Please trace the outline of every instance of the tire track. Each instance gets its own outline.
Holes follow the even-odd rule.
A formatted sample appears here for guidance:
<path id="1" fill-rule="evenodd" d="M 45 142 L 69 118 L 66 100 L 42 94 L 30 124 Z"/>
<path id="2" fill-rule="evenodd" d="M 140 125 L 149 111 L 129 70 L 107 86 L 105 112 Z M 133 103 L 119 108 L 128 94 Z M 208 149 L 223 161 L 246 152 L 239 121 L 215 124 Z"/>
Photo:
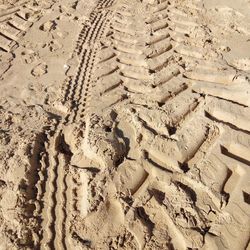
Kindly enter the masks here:
<path id="1" fill-rule="evenodd" d="M 217 237 L 215 227 L 217 218 L 223 218 L 219 226 L 225 239 L 222 244 L 213 239 L 219 247 L 233 243 L 228 235 L 233 231 L 227 228 L 227 214 L 240 214 L 241 218 L 246 218 L 240 207 L 236 209 L 233 204 L 236 191 L 241 193 L 241 167 L 234 169 L 227 166 L 227 158 L 231 158 L 240 165 L 249 165 L 249 159 L 246 148 L 240 144 L 223 145 L 226 140 L 223 130 L 229 131 L 228 134 L 241 133 L 248 138 L 249 132 L 244 106 L 229 102 L 245 115 L 240 122 L 229 118 L 218 104 L 215 108 L 208 105 L 210 97 L 195 88 L 193 82 L 230 86 L 236 79 L 243 79 L 222 61 L 225 71 L 220 72 L 207 61 L 206 57 L 212 50 L 184 45 L 183 40 L 193 44 L 192 37 L 184 36 L 190 32 L 188 27 L 196 25 L 196 20 L 191 19 L 174 5 L 174 1 L 163 1 L 159 4 L 149 5 L 139 2 L 120 1 L 114 16 L 109 8 L 115 1 L 99 1 L 81 32 L 71 57 L 77 57 L 80 61 L 75 75 L 69 80 L 62 103 L 69 106 L 69 111 L 62 122 L 51 130 L 41 162 L 40 179 L 37 184 L 37 198 L 38 202 L 37 213 L 41 211 L 42 231 L 39 237 L 41 248 L 48 249 L 71 249 L 75 247 L 73 239 L 83 244 L 90 244 L 81 238 L 81 230 L 73 232 L 71 228 L 72 219 L 82 213 L 79 203 L 79 193 L 86 180 L 80 181 L 75 178 L 80 172 L 74 169 L 70 161 L 72 155 L 66 143 L 63 135 L 65 127 L 85 122 L 86 111 L 100 115 L 109 114 L 129 121 L 136 131 L 135 135 L 125 128 L 120 134 L 126 133 L 128 141 L 134 141 L 134 151 L 139 151 L 132 159 L 124 158 L 125 163 L 129 160 L 138 163 L 139 167 L 129 169 L 137 179 L 123 203 L 131 209 L 126 210 L 126 218 L 132 217 L 139 218 L 140 223 L 151 222 L 146 231 L 138 230 L 132 233 L 141 247 L 146 246 L 156 249 L 151 240 L 156 225 L 151 214 L 145 212 L 150 201 L 147 196 L 154 197 L 156 203 L 162 208 L 167 227 L 171 227 L 169 237 L 174 247 L 189 248 L 202 248 L 210 232 Z M 208 175 L 211 170 L 205 171 L 209 159 L 215 170 L 222 164 L 226 170 L 231 169 L 232 175 L 226 174 L 217 182 L 223 187 L 216 189 L 210 186 Z M 184 216 L 189 225 L 184 227 L 176 218 L 176 213 Z M 176 198 L 187 203 L 188 210 L 182 209 L 175 202 Z M 110 170 L 102 172 L 108 178 L 118 175 Z M 13 21 L 13 26 L 20 30 L 26 26 Z M 218 164 L 212 156 L 223 157 L 223 163 Z M 117 163 L 116 170 L 123 166 L 126 172 L 130 167 Z M 141 16 L 140 7 L 151 17 Z M 198 239 L 194 246 L 190 232 Z M 97 211 L 102 202 L 98 201 L 93 212 Z M 232 215 L 231 220 L 237 224 L 237 216 Z M 157 121 L 154 114 L 158 114 L 162 118 Z M 221 99 L 213 97 L 212 104 L 215 98 L 221 104 Z M 244 243 L 247 230 L 243 231 Z M 142 231 L 143 237 L 139 237 L 138 231 Z M 138 241 L 142 238 L 147 240 L 143 243 Z M 178 239 L 182 240 L 183 244 L 178 244 Z M 121 191 L 126 194 L 128 188 Z M 93 77 L 94 73 L 98 74 L 97 78 Z M 106 127 L 107 132 L 113 129 Z M 217 91 L 218 97 L 223 95 Z M 132 183 L 124 183 L 128 186 Z"/>
<path id="2" fill-rule="evenodd" d="M 2 59 L 0 70 L 0 76 L 7 72 L 11 65 L 12 60 L 15 58 L 13 53 L 19 45 L 21 39 L 26 33 L 36 20 L 37 21 L 41 16 L 41 10 L 39 6 L 35 11 L 26 1 L 17 6 L 6 10 L 3 10 L 0 14 L 0 55 Z"/>
<path id="3" fill-rule="evenodd" d="M 57 188 L 56 184 L 57 174 L 57 165 L 56 160 L 57 154 L 55 157 L 54 155 L 50 153 L 55 153 L 53 147 L 54 145 L 50 143 L 49 148 L 47 149 L 49 157 L 48 162 L 47 174 L 47 178 L 45 188 L 44 199 L 43 197 L 44 204 L 44 208 L 42 212 L 42 218 L 43 220 L 41 225 L 43 230 L 42 234 L 42 238 L 40 244 L 42 248 L 46 249 L 50 249 L 54 247 L 53 243 L 55 238 L 56 232 L 56 230 L 53 225 L 56 220 L 56 214 L 54 210 L 56 205 L 56 192 Z M 54 138 L 49 138 L 50 142 Z"/>
<path id="4" fill-rule="evenodd" d="M 93 111 L 99 114 L 115 111 L 119 118 L 128 119 L 137 132 L 136 138 L 130 137 L 128 132 L 129 141 L 136 141 L 136 147 L 145 153 L 139 158 L 135 158 L 135 162 L 141 162 L 150 180 L 158 183 L 149 187 L 149 181 L 145 181 L 137 195 L 132 202 L 135 209 L 140 201 L 139 197 L 146 197 L 148 191 L 154 189 L 167 196 L 171 192 L 161 186 L 163 182 L 174 183 L 175 193 L 184 199 L 190 199 L 191 211 L 182 212 L 190 222 L 195 218 L 196 222 L 192 227 L 199 228 L 195 235 L 199 240 L 195 243 L 184 235 L 191 235 L 192 226 L 184 229 L 175 218 L 174 212 L 179 213 L 177 206 L 169 210 L 165 200 L 160 202 L 167 210 L 169 225 L 174 227 L 184 239 L 185 248 L 200 248 L 205 245 L 211 245 L 204 240 L 209 238 L 210 226 L 207 226 L 209 214 L 216 214 L 225 220 L 219 226 L 223 233 L 221 237 L 217 234 L 211 246 L 228 248 L 239 234 L 228 228 L 227 214 L 233 215 L 233 205 L 222 206 L 224 195 L 223 190 L 210 187 L 211 183 L 204 183 L 205 170 L 202 169 L 212 156 L 221 157 L 228 157 L 235 160 L 239 164 L 249 165 L 246 149 L 238 146 L 221 147 L 226 140 L 225 130 L 230 136 L 241 133 L 249 139 L 246 113 L 248 105 L 247 96 L 243 100 L 239 97 L 239 93 L 232 95 L 233 89 L 232 85 L 237 83 L 246 86 L 249 81 L 243 73 L 237 72 L 231 67 L 216 53 L 213 47 L 204 48 L 198 45 L 192 35 L 192 28 L 199 25 L 198 18 L 193 18 L 186 13 L 202 11 L 199 7 L 189 6 L 185 12 L 173 1 L 162 1 L 158 4 L 149 4 L 145 10 L 145 3 L 129 3 L 122 0 L 112 22 L 109 38 L 110 44 L 98 53 L 100 67 L 96 84 L 93 89 L 94 95 L 91 100 Z M 226 101 L 241 114 L 237 116 L 227 114 L 231 108 L 225 109 L 218 104 Z M 215 232 L 216 219 L 212 218 L 211 223 L 211 232 Z M 246 245 L 246 235 L 249 230 L 241 231 L 244 239 L 241 245 Z M 139 8 L 144 10 L 149 19 L 144 16 L 140 17 Z M 218 180 L 220 186 L 227 182 L 226 177 Z M 219 169 L 219 165 L 211 159 L 212 166 Z M 233 185 L 235 176 L 228 180 Z M 237 184 L 238 193 L 243 187 Z M 154 112 L 161 116 L 158 120 Z M 232 239 L 228 234 L 234 235 Z M 163 132 L 167 127 L 168 132 Z M 237 152 L 237 147 L 242 149 Z M 159 179 L 159 184 L 154 178 Z M 232 219 L 237 225 L 236 220 Z"/>
<path id="5" fill-rule="evenodd" d="M 48 141 L 45 153 L 46 156 L 44 161 L 46 166 L 40 174 L 41 179 L 37 182 L 37 187 L 39 187 L 39 191 L 37 195 L 37 200 L 42 203 L 41 210 L 41 225 L 42 229 L 40 237 L 40 247 L 44 249 L 72 249 L 72 244 L 70 226 L 72 214 L 66 214 L 70 211 L 74 213 L 72 203 L 74 202 L 73 193 L 72 177 L 68 175 L 69 169 L 69 165 L 71 154 L 64 140 L 63 130 L 65 125 L 72 124 L 81 116 L 81 120 L 84 114 L 91 78 L 91 72 L 95 62 L 95 52 L 99 45 L 99 41 L 102 36 L 109 21 L 109 10 L 103 14 L 98 9 L 110 6 L 113 1 L 100 1 L 91 15 L 91 26 L 85 26 L 80 34 L 75 50 L 72 54 L 77 54 L 81 59 L 77 71 L 76 76 L 69 82 L 65 92 L 63 103 L 70 102 L 70 112 L 61 123 L 48 133 L 53 134 L 48 137 Z"/>
<path id="6" fill-rule="evenodd" d="M 18 7 L 11 9 L 3 15 L 6 17 L 6 20 L 0 21 L 0 27 L 1 25 L 0 34 L 0 49 L 6 52 L 10 52 L 14 50 L 18 45 L 18 41 L 27 31 L 39 17 L 39 14 L 34 11 L 27 6 L 21 7 L 23 8 Z"/>

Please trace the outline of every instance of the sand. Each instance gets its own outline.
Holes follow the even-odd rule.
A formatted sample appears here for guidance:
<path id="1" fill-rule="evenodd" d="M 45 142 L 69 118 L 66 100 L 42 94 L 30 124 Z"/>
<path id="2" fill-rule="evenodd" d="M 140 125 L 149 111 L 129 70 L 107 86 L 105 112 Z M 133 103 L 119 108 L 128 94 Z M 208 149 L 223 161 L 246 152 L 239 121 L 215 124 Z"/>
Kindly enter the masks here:
<path id="1" fill-rule="evenodd" d="M 73 249 L 177 249 L 238 250 L 249 249 L 250 221 L 250 51 L 250 0 L 91 0 L 87 1 L 57 0 L 0 0 L 0 249 Z"/>

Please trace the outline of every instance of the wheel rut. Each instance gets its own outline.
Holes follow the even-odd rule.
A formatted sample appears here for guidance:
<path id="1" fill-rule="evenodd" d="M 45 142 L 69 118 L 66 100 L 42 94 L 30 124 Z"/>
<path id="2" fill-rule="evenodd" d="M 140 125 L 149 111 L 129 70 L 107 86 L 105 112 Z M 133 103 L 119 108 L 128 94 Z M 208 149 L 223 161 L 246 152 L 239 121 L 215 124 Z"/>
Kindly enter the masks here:
<path id="1" fill-rule="evenodd" d="M 68 249 L 90 247 L 97 249 L 117 249 L 121 246 L 125 249 L 189 249 L 193 248 L 200 249 L 229 249 L 236 244 L 234 239 L 241 237 L 238 249 L 243 249 L 248 244 L 250 228 L 244 225 L 237 231 L 240 221 L 249 220 L 246 201 L 248 196 L 244 173 L 249 173 L 249 160 L 248 152 L 250 139 L 248 122 L 249 104 L 247 98 L 239 98 L 240 88 L 249 85 L 249 77 L 246 72 L 237 72 L 218 54 L 213 46 L 198 46 L 192 31 L 194 27 L 202 27 L 198 17 L 202 10 L 198 2 L 185 8 L 177 1 L 149 1 L 103 0 L 98 2 L 80 33 L 72 57 L 78 59 L 78 64 L 73 75 L 69 77 L 62 102 L 69 110 L 64 118 L 54 128 L 49 130 L 46 145 L 40 161 L 40 179 L 37 183 L 37 212 L 41 219 L 41 230 L 38 234 L 39 240 L 38 245 L 45 249 Z M 160 211 L 161 220 L 155 211 Z M 158 245 L 157 240 L 163 240 Z"/>
<path id="2" fill-rule="evenodd" d="M 83 124 L 85 110 L 87 103 L 88 93 L 92 83 L 91 75 L 95 61 L 96 51 L 100 45 L 100 41 L 108 24 L 111 12 L 107 9 L 115 1 L 108 1 L 104 0 L 99 2 L 93 11 L 90 16 L 89 24 L 84 26 L 80 34 L 74 51 L 72 57 L 77 56 L 80 62 L 75 75 L 68 83 L 62 102 L 69 107 L 69 111 L 65 118 L 55 126 L 45 132 L 48 134 L 46 142 L 45 151 L 40 154 L 44 156 L 40 161 L 40 170 L 39 175 L 40 179 L 37 183 L 37 202 L 36 214 L 40 217 L 41 223 L 41 228 L 38 233 L 38 239 L 35 246 L 44 249 L 73 249 L 72 241 L 74 237 L 70 231 L 71 217 L 75 214 L 76 208 L 74 195 L 75 191 L 73 187 L 78 188 L 74 183 L 74 171 L 70 163 L 70 159 L 72 154 L 65 141 L 63 131 L 65 126 L 72 124 L 80 120 Z"/>

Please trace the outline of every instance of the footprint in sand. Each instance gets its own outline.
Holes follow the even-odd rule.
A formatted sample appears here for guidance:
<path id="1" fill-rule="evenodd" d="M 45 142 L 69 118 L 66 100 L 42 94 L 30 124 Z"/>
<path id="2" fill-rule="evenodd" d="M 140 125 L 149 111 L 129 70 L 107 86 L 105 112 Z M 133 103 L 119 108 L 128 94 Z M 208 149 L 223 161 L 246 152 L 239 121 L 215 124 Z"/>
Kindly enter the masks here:
<path id="1" fill-rule="evenodd" d="M 31 50 L 26 50 L 21 53 L 22 57 L 22 59 L 23 63 L 28 64 L 29 64 L 33 63 L 37 61 L 39 57 L 37 53 L 35 51 Z"/>
<path id="2" fill-rule="evenodd" d="M 45 32 L 50 32 L 51 30 L 55 30 L 55 29 L 57 25 L 55 21 L 48 21 L 46 22 L 39 27 L 39 29 Z"/>
<path id="3" fill-rule="evenodd" d="M 39 77 L 47 73 L 48 71 L 48 67 L 45 63 L 41 63 L 39 64 L 32 69 L 31 74 L 35 77 Z"/>
<path id="4" fill-rule="evenodd" d="M 53 40 L 50 42 L 49 41 L 48 47 L 49 45 L 49 50 L 52 52 L 56 51 L 62 48 L 62 44 L 61 44 L 56 40 L 55 39 Z"/>

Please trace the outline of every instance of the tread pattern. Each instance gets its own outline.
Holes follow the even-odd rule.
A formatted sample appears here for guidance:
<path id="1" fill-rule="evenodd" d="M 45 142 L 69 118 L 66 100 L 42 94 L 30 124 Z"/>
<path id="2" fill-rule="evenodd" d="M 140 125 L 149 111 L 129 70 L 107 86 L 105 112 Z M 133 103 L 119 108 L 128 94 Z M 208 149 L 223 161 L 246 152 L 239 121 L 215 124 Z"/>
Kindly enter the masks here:
<path id="1" fill-rule="evenodd" d="M 14 58 L 12 55 L 13 51 L 19 46 L 19 41 L 33 24 L 36 21 L 41 17 L 41 9 L 32 5 L 26 1 L 22 1 L 21 3 L 14 7 L 0 11 L 0 56 L 2 64 L 0 70 L 0 77 L 8 70 L 11 62 Z"/>
<path id="2" fill-rule="evenodd" d="M 151 189 L 171 197 L 171 193 L 162 182 L 168 180 L 178 193 L 177 189 L 183 191 L 183 199 L 189 198 L 193 206 L 192 215 L 184 212 L 189 220 L 197 220 L 194 225 L 184 229 L 177 221 L 173 213 L 178 213 L 175 207 L 166 200 L 158 202 L 165 207 L 164 217 L 168 223 L 168 228 L 175 227 L 174 233 L 169 231 L 169 236 L 174 248 L 211 247 L 230 249 L 234 243 L 234 237 L 239 237 L 234 229 L 238 223 L 235 217 L 249 219 L 239 208 L 234 216 L 235 199 L 234 192 L 242 193 L 241 183 L 245 169 L 249 162 L 246 158 L 249 146 L 247 142 L 244 147 L 238 141 L 236 134 L 249 138 L 248 119 L 248 95 L 245 88 L 243 92 L 241 87 L 249 85 L 249 76 L 244 72 L 238 72 L 232 68 L 217 54 L 213 48 L 205 48 L 187 44 L 192 43 L 192 29 L 199 25 L 195 19 L 190 18 L 187 12 L 200 11 L 202 9 L 190 7 L 186 12 L 173 2 L 173 6 L 167 1 L 149 7 L 148 19 L 137 19 L 140 14 L 135 11 L 144 7 L 122 1 L 117 11 L 107 37 L 109 46 L 105 44 L 98 53 L 99 62 L 94 70 L 99 73 L 92 92 L 89 111 L 103 117 L 103 113 L 115 112 L 120 124 L 131 116 L 130 124 L 137 133 L 134 138 L 125 130 L 130 142 L 134 141 L 134 146 L 139 152 L 129 152 L 127 157 L 141 162 L 147 178 L 138 179 L 139 187 L 132 196 L 134 209 L 142 206 L 145 210 L 149 203 L 137 204 Z M 207 183 L 204 179 L 212 180 L 203 168 L 209 163 L 212 171 L 219 171 L 224 178 L 219 181 L 223 186 L 210 189 L 211 183 Z M 242 239 L 241 250 L 247 244 L 249 228 L 245 227 L 240 232 Z M 216 216 L 222 217 L 224 222 L 219 225 L 219 231 L 215 232 Z M 237 143 L 227 147 L 222 146 L 229 140 L 225 138 L 230 134 L 230 140 Z M 241 167 L 232 171 L 231 165 L 232 160 Z M 147 243 L 137 242 L 138 245 L 152 247 L 150 239 Z M 213 213 L 217 215 L 213 218 L 206 218 L 205 214 Z M 160 179 L 159 183 L 150 184 L 154 178 Z M 199 227 L 200 232 L 194 232 L 191 227 Z M 196 237 L 200 239 L 195 243 L 189 238 Z M 133 175 L 140 176 L 139 172 L 133 169 Z M 245 207 L 242 194 L 240 206 Z M 229 227 L 229 220 L 234 220 L 233 226 Z M 160 113 L 162 119 L 155 122 Z M 202 200 L 209 200 L 206 206 Z M 179 246 L 180 238 L 184 246 Z M 130 178 L 125 185 L 130 185 Z M 122 164 L 117 168 L 122 170 Z M 233 174 L 228 178 L 228 172 Z M 134 233 L 134 238 L 140 238 Z M 179 145 L 186 145 L 184 149 Z M 219 164 L 217 156 L 221 159 Z M 228 195 L 233 198 L 228 200 Z M 223 168 L 219 170 L 222 163 Z M 151 214 L 150 209 L 147 216 Z"/>
<path id="3" fill-rule="evenodd" d="M 197 17 L 202 10 L 199 5 L 181 4 L 176 1 L 125 1 L 100 0 L 91 14 L 89 22 L 84 25 L 72 56 L 79 59 L 79 65 L 67 84 L 62 102 L 69 110 L 64 120 L 49 132 L 46 148 L 40 162 L 40 180 L 37 184 L 37 212 L 40 216 L 42 231 L 38 232 L 39 244 L 46 249 L 68 249 L 90 247 L 97 249 L 172 249 L 245 249 L 249 241 L 250 229 L 246 222 L 249 218 L 247 198 L 250 194 L 246 186 L 245 178 L 249 177 L 249 95 L 244 87 L 249 88 L 249 77 L 246 72 L 239 72 L 228 65 L 214 47 L 200 45 L 193 36 L 192 30 L 200 25 Z M 125 223 L 130 220 L 131 226 Z"/>
<path id="4" fill-rule="evenodd" d="M 100 41 L 104 33 L 109 21 L 109 16 L 111 13 L 108 8 L 112 5 L 113 1 L 101 0 L 90 15 L 90 24 L 84 26 L 79 36 L 75 49 L 72 54 L 72 58 L 77 56 L 80 62 L 75 74 L 68 83 L 62 103 L 69 108 L 70 112 L 61 123 L 57 123 L 54 127 L 45 132 L 48 136 L 45 144 L 45 148 L 40 154 L 40 163 L 39 180 L 36 185 L 37 191 L 36 209 L 35 213 L 40 219 L 40 224 L 41 230 L 37 231 L 33 236 L 37 240 L 34 240 L 34 246 L 46 249 L 73 249 L 75 242 L 79 241 L 75 233 L 70 230 L 73 216 L 76 216 L 82 213 L 82 200 L 81 185 L 84 185 L 84 173 L 77 173 L 70 164 L 70 159 L 72 154 L 69 150 L 62 131 L 70 125 L 82 120 L 85 113 L 86 104 L 88 97 L 89 88 L 92 83 L 90 78 L 96 56 L 96 52 L 100 45 Z"/>

